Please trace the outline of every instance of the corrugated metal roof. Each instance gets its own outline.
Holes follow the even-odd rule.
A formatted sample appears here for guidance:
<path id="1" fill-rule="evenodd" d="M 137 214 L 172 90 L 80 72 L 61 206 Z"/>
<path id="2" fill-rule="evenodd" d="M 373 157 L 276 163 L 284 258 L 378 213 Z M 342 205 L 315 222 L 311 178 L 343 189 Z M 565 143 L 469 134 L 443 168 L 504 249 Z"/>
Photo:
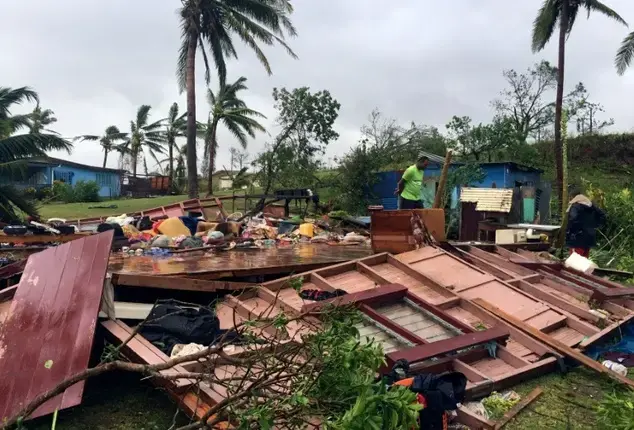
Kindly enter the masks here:
<path id="1" fill-rule="evenodd" d="M 460 194 L 460 202 L 472 202 L 477 203 L 476 208 L 477 211 L 503 212 L 509 213 L 512 205 L 513 189 L 495 188 L 478 188 L 462 187 Z"/>

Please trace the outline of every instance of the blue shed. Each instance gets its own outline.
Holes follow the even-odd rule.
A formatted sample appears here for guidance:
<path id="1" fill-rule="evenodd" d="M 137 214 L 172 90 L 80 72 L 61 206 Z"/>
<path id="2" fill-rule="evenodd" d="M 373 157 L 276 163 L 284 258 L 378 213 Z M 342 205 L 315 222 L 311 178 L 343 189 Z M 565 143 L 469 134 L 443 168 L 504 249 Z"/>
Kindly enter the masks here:
<path id="1" fill-rule="evenodd" d="M 30 187 L 38 189 L 52 186 L 54 181 L 62 181 L 68 184 L 73 185 L 80 181 L 94 181 L 100 186 L 99 196 L 105 198 L 112 198 L 120 196 L 121 190 L 121 178 L 124 171 L 115 169 L 91 166 L 51 157 L 29 158 L 27 166 L 27 175 L 25 180 L 9 180 L 10 183 L 19 188 L 28 188 Z"/>
<path id="2" fill-rule="evenodd" d="M 539 186 L 541 179 L 541 170 L 525 166 L 512 162 L 479 163 L 486 175 L 482 183 L 468 184 L 473 187 L 495 188 L 514 188 L 517 182 L 521 185 Z M 393 210 L 398 208 L 398 198 L 394 195 L 394 191 L 405 169 L 377 173 L 378 179 L 372 188 L 372 194 L 377 198 L 375 203 L 383 205 L 386 210 Z M 429 164 L 425 170 L 423 186 L 423 203 L 425 207 L 431 207 L 433 203 L 444 161 L 444 157 L 428 153 L 421 153 L 429 158 Z M 457 186 L 452 191 L 450 207 L 456 208 L 459 198 L 459 190 Z M 452 161 L 449 167 L 450 172 L 466 163 L 457 161 Z"/>

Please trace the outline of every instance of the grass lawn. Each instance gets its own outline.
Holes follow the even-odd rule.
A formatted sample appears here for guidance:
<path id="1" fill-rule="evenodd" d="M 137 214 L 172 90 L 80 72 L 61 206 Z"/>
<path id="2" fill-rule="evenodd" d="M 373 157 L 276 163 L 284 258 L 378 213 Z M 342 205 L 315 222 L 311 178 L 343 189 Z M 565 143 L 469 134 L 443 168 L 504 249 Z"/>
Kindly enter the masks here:
<path id="1" fill-rule="evenodd" d="M 90 381 L 87 385 L 82 406 L 59 412 L 57 428 L 69 430 L 167 430 L 172 426 L 175 414 L 177 427 L 187 423 L 186 417 L 181 413 L 177 413 L 177 408 L 163 391 L 152 387 L 149 383 L 139 381 L 139 376 L 122 373 L 110 375 Z M 516 430 L 576 430 L 597 429 L 595 409 L 605 394 L 614 392 L 615 385 L 606 377 L 598 377 L 595 373 L 582 368 L 578 368 L 564 375 L 554 373 L 530 381 L 513 388 L 523 397 L 538 385 L 545 392 L 515 417 L 505 428 Z M 51 415 L 34 421 L 26 426 L 29 430 L 47 430 L 51 428 Z"/>
<path id="2" fill-rule="evenodd" d="M 134 212 L 141 210 L 169 204 L 187 199 L 187 195 L 175 195 L 173 196 L 165 196 L 150 198 L 131 199 L 109 200 L 101 202 L 85 203 L 51 203 L 42 205 L 38 211 L 43 219 L 54 218 L 74 219 L 104 216 L 117 215 Z M 118 208 L 110 209 L 104 209 L 100 208 L 90 209 L 90 207 L 99 206 L 109 206 L 114 204 Z"/>
<path id="3" fill-rule="evenodd" d="M 88 203 L 66 203 L 54 202 L 41 205 L 39 209 L 40 216 L 44 219 L 55 218 L 61 218 L 69 220 L 83 218 L 117 215 L 135 212 L 142 210 L 170 204 L 188 199 L 188 195 L 172 195 L 170 196 L 162 196 L 150 198 L 141 198 L 135 199 L 129 198 Z M 229 214 L 233 211 L 233 201 L 227 200 L 222 203 Z M 244 199 L 238 197 L 236 204 L 237 210 L 243 211 L 244 205 Z M 231 196 L 233 191 L 220 191 L 215 194 L 216 197 L 227 196 Z M 108 208 L 112 205 L 116 205 L 116 208 Z"/>

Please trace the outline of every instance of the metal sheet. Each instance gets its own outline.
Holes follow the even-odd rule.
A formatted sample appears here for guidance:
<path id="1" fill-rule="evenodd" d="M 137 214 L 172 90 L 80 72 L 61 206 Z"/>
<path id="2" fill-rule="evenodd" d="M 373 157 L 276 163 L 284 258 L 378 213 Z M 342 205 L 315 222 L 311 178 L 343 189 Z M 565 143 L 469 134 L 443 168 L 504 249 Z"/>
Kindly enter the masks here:
<path id="1" fill-rule="evenodd" d="M 230 251 L 213 253 L 194 252 L 163 257 L 149 256 L 124 256 L 120 254 L 112 254 L 108 270 L 113 273 L 156 275 L 204 275 L 217 274 L 221 276 L 231 276 L 250 275 L 268 273 L 288 273 L 309 270 L 309 266 L 334 264 L 340 262 L 366 257 L 372 253 L 371 248 L 356 246 L 331 246 L 323 244 L 301 244 L 294 246 L 283 246 L 271 248 L 248 250 L 234 249 Z"/>
<path id="2" fill-rule="evenodd" d="M 9 419 L 37 396 L 48 391 L 70 376 L 85 369 L 89 361 L 113 234 L 111 231 L 81 239 L 30 256 L 12 302 L 9 317 L 2 326 L 0 335 L 0 419 Z M 84 382 L 76 384 L 38 408 L 30 418 L 52 413 L 56 410 L 78 405 L 81 401 Z"/>

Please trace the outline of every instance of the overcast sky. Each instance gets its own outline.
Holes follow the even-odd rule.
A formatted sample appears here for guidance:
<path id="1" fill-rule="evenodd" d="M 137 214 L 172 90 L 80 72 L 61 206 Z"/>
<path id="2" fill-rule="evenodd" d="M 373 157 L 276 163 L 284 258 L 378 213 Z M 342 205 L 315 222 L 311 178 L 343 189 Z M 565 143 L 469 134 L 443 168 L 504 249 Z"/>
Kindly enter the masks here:
<path id="1" fill-rule="evenodd" d="M 269 77 L 251 52 L 241 49 L 239 61 L 229 63 L 229 78 L 248 77 L 247 104 L 268 116 L 269 133 L 275 134 L 271 88 L 309 86 L 312 90 L 328 89 L 342 105 L 336 127 L 342 137 L 328 149 L 328 158 L 341 154 L 358 141 L 359 129 L 374 107 L 406 124 L 412 121 L 442 127 L 454 115 L 470 115 L 477 123 L 492 118 L 490 103 L 503 87 L 502 69 L 523 70 L 543 58 L 556 63 L 556 43 L 552 43 L 543 53 L 533 54 L 530 49 L 531 25 L 542 0 L 452 0 L 294 0 L 296 10 L 292 18 L 300 34 L 289 42 L 300 58 L 294 61 L 280 48 L 265 49 L 274 72 Z M 40 95 L 43 107 L 53 109 L 58 119 L 54 128 L 63 135 L 100 134 L 112 123 L 127 131 L 139 105 L 151 104 L 153 120 L 164 117 L 175 100 L 185 110 L 185 96 L 178 93 L 175 70 L 179 41 L 178 0 L 3 0 L 0 9 L 3 19 L 0 34 L 4 49 L 0 58 L 0 86 L 32 86 Z M 582 13 L 567 46 L 566 86 L 570 88 L 578 81 L 584 81 L 593 101 L 603 103 L 609 116 L 615 118 L 614 130 L 627 131 L 634 127 L 634 68 L 620 78 L 613 67 L 614 53 L 629 30 L 597 14 L 588 19 Z M 77 143 L 70 160 L 100 166 L 103 156 L 97 142 Z M 634 3 L 630 0 L 605 0 L 617 11 L 634 26 Z M 219 131 L 220 166 L 229 164 L 228 148 L 237 144 L 225 130 Z M 197 118 L 206 119 L 208 109 L 204 96 L 205 86 L 201 75 L 197 83 Z M 247 147 L 254 154 L 261 150 L 269 136 L 262 135 Z M 113 158 L 108 166 L 117 166 Z"/>

